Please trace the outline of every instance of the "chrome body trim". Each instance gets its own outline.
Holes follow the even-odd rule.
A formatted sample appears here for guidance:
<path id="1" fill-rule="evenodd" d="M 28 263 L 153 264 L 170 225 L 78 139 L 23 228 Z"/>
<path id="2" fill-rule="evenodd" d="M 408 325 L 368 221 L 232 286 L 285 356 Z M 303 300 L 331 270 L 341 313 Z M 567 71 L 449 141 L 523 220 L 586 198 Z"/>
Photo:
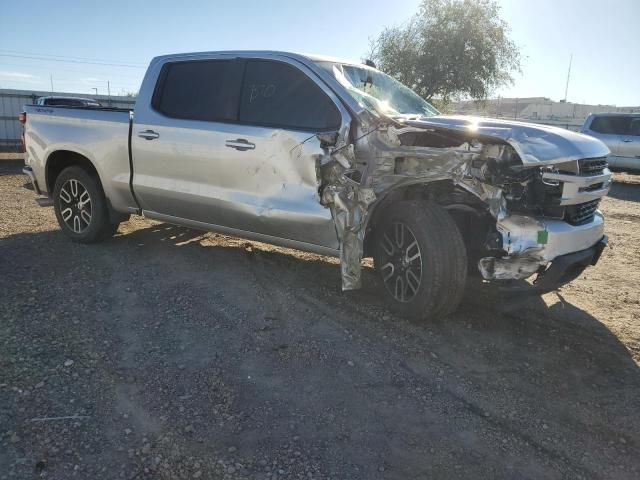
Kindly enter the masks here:
<path id="1" fill-rule="evenodd" d="M 542 178 L 545 183 L 557 182 L 562 184 L 562 196 L 560 205 L 573 205 L 585 203 L 596 199 L 605 196 L 611 188 L 612 172 L 606 167 L 601 174 L 590 176 L 575 175 L 549 172 L 543 172 Z M 588 188 L 601 183 L 601 188 L 593 189 Z"/>

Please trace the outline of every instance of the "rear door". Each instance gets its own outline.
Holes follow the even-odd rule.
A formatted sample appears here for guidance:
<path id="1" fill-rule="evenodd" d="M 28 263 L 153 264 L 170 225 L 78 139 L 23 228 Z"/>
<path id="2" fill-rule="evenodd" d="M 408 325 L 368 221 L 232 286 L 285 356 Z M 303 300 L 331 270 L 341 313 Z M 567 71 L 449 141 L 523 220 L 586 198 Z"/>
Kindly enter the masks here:
<path id="1" fill-rule="evenodd" d="M 225 139 L 235 136 L 238 100 L 244 63 L 232 58 L 213 57 L 205 60 L 191 60 L 168 62 L 161 66 L 156 86 L 149 105 L 136 105 L 131 142 L 134 170 L 133 183 L 135 193 L 144 211 L 180 218 L 212 223 L 225 224 L 225 196 L 218 188 L 227 163 L 233 160 L 236 151 L 225 147 Z"/>

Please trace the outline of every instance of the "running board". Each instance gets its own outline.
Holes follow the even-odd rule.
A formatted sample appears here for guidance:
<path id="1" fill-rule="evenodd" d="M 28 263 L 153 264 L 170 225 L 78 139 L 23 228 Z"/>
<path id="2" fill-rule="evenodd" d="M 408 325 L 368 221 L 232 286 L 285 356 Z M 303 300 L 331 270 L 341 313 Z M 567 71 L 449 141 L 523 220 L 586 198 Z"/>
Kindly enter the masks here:
<path id="1" fill-rule="evenodd" d="M 36 201 L 40 207 L 50 207 L 54 205 L 54 202 L 52 198 L 46 197 L 39 197 L 41 198 L 36 198 Z"/>

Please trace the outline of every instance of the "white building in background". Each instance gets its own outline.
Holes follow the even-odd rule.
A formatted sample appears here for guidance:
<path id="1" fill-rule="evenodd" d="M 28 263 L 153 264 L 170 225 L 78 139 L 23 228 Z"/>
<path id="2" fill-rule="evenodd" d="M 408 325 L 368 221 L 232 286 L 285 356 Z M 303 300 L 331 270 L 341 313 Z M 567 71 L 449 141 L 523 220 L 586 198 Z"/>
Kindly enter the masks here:
<path id="1" fill-rule="evenodd" d="M 560 101 L 556 102 L 545 97 L 530 97 L 528 98 L 506 98 L 488 99 L 484 101 L 462 101 L 451 104 L 448 113 L 513 119 L 563 127 L 575 131 L 579 130 L 587 116 L 591 113 L 617 112 L 640 113 L 640 106 L 632 107 L 618 107 L 611 105 L 591 105 Z"/>

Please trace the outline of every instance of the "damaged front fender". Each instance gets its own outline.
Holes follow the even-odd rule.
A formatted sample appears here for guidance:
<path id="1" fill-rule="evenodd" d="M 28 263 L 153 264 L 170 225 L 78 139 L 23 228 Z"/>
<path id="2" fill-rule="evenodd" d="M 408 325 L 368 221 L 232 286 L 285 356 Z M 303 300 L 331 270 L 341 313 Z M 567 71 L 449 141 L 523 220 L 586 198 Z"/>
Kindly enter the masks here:
<path id="1" fill-rule="evenodd" d="M 361 125 L 353 142 L 327 148 L 319 163 L 319 188 L 322 204 L 331 209 L 339 240 L 343 289 L 348 290 L 360 287 L 361 262 L 365 235 L 372 212 L 389 193 L 399 188 L 445 180 L 476 197 L 496 222 L 495 227 L 499 232 L 501 225 L 511 225 L 513 216 L 509 206 L 522 204 L 522 208 L 537 211 L 547 208 L 536 199 L 540 189 L 554 188 L 554 184 L 544 183 L 547 165 L 567 164 L 585 158 L 605 157 L 609 152 L 602 142 L 556 128 L 496 120 L 440 116 L 416 119 L 402 118 L 374 118 L 369 115 Z M 490 256 L 481 259 L 478 268 L 485 278 L 494 280 L 526 278 L 545 267 L 558 252 L 537 240 L 525 250 L 508 252 L 508 257 Z M 557 219 L 555 224 L 547 222 L 541 227 L 535 219 L 527 228 L 533 235 L 566 225 L 554 210 L 542 216 Z M 598 241 L 591 236 L 603 235 L 598 227 L 589 234 L 588 242 Z M 569 250 L 576 245 L 565 245 Z M 529 188 L 536 181 L 537 187 Z M 575 162 L 570 168 L 577 169 Z"/>
<path id="2" fill-rule="evenodd" d="M 326 154 L 318 160 L 317 170 L 321 180 L 319 190 L 321 204 L 330 208 L 339 241 L 342 284 L 342 290 L 358 289 L 361 285 L 360 265 L 363 253 L 364 229 L 369 208 L 376 198 L 372 189 L 364 187 L 356 180 L 360 174 L 358 170 L 352 169 L 355 160 L 353 144 L 348 144 L 335 148 L 331 147 L 326 149 Z"/>

